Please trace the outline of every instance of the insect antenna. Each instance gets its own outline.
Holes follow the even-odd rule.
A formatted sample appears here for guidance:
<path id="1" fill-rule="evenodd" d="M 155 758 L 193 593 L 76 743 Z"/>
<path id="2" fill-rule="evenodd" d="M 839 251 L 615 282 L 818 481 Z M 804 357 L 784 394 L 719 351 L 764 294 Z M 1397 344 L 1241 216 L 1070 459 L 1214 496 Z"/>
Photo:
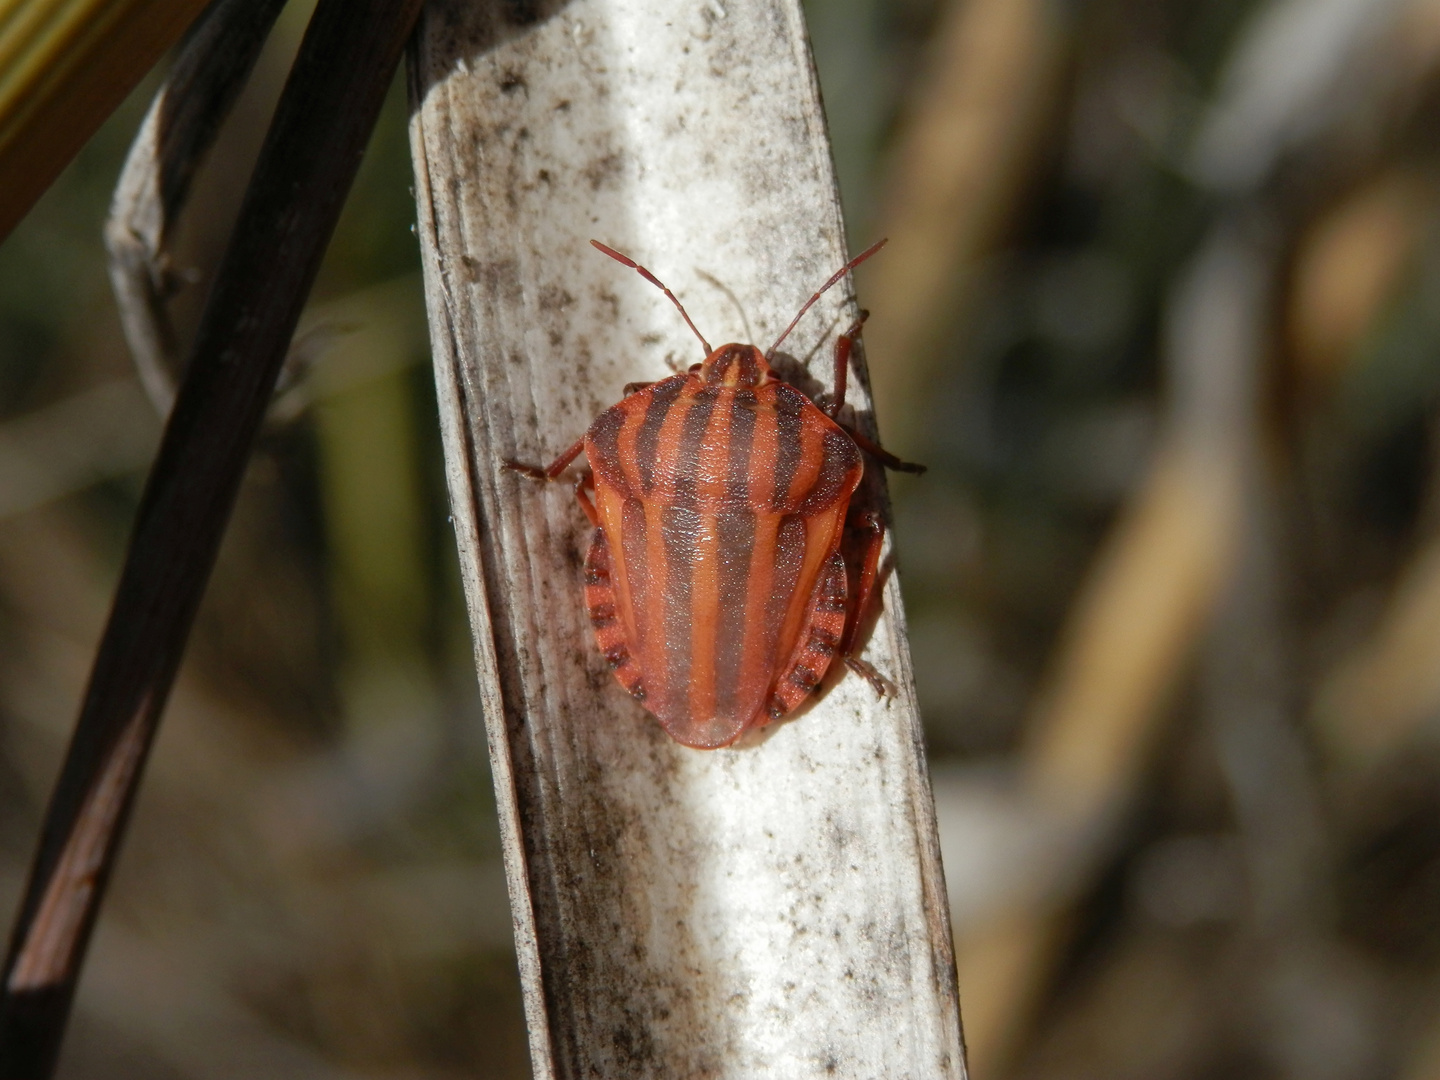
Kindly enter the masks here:
<path id="1" fill-rule="evenodd" d="M 777 348 L 794 328 L 809 309 L 825 292 L 839 281 L 846 273 L 870 257 L 888 242 L 888 238 L 884 238 L 879 241 L 848 262 L 825 282 L 821 287 L 800 309 L 795 317 L 765 354 L 767 361 L 772 358 Z"/>
<path id="2" fill-rule="evenodd" d="M 700 341 L 708 358 L 712 350 L 710 346 L 688 315 L 683 306 L 673 292 L 660 281 L 647 269 L 621 253 L 596 240 L 592 239 L 590 243 L 600 251 L 624 265 L 636 270 L 642 277 L 663 291 L 666 296 L 673 302 L 689 327 Z"/>

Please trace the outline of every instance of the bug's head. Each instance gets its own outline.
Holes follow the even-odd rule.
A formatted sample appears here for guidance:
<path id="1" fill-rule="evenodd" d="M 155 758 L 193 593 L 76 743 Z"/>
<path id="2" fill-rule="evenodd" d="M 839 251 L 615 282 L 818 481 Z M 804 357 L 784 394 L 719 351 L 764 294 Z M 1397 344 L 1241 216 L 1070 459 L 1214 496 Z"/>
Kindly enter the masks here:
<path id="1" fill-rule="evenodd" d="M 750 388 L 763 385 L 774 378 L 773 372 L 760 350 L 753 345 L 732 343 L 720 347 L 711 352 L 700 367 L 699 377 L 704 383 L 735 388 Z"/>

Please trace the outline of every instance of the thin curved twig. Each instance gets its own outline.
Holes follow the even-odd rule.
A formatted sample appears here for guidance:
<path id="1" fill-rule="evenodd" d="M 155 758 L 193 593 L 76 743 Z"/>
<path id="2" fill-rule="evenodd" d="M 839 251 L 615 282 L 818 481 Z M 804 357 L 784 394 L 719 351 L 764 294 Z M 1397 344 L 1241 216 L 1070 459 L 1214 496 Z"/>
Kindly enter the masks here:
<path id="1" fill-rule="evenodd" d="M 154 98 L 124 163 L 104 232 L 110 258 L 109 271 L 125 335 L 143 387 L 159 414 L 166 417 L 173 406 L 181 352 L 168 314 L 168 302 L 178 286 L 167 248 L 175 221 L 188 199 L 193 178 L 244 86 L 285 0 L 214 0 L 187 34 L 172 70 Z"/>

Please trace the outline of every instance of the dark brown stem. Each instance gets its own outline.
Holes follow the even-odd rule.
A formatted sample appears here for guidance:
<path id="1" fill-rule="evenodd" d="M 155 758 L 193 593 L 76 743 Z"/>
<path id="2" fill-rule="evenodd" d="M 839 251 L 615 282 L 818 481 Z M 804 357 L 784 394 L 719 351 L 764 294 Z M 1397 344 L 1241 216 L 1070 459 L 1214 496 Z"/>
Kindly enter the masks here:
<path id="1" fill-rule="evenodd" d="M 8 953 L 0 995 L 0 1078 L 42 1080 L 53 1072 L 83 957 L 155 731 L 290 340 L 421 0 L 320 0 L 284 90 L 197 334 L 181 388 L 139 508 L 121 578 L 63 768 L 51 801 Z"/>

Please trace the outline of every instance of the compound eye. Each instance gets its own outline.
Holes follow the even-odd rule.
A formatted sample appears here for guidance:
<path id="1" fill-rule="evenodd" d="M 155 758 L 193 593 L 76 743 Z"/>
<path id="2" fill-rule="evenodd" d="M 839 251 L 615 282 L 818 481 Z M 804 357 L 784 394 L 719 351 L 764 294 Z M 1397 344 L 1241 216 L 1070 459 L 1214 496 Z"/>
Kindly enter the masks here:
<path id="1" fill-rule="evenodd" d="M 703 363 L 693 363 L 688 369 L 688 373 L 693 374 L 700 372 L 703 366 Z"/>

